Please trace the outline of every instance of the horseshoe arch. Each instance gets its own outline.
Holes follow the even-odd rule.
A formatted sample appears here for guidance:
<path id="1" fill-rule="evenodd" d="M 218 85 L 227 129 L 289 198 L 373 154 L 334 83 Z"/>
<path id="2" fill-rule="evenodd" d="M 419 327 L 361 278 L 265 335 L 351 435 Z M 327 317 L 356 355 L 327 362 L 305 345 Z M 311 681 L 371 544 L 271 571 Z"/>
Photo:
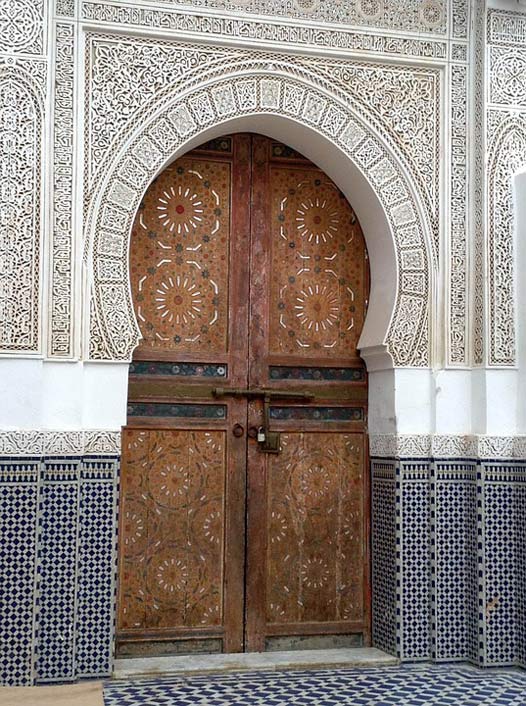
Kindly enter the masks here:
<path id="1" fill-rule="evenodd" d="M 284 142 L 304 154 L 326 172 L 341 189 L 355 209 L 366 239 L 371 264 L 371 294 L 368 312 L 360 343 L 360 350 L 370 369 L 377 367 L 429 366 L 429 328 L 432 282 L 430 238 L 424 212 L 407 171 L 374 129 L 331 92 L 291 75 L 260 71 L 222 77 L 177 96 L 141 126 L 114 159 L 92 203 L 88 216 L 90 303 L 90 360 L 129 361 L 140 336 L 132 304 L 128 268 L 128 252 L 131 227 L 142 197 L 152 180 L 174 159 L 197 145 L 222 134 L 239 131 L 262 133 Z"/>

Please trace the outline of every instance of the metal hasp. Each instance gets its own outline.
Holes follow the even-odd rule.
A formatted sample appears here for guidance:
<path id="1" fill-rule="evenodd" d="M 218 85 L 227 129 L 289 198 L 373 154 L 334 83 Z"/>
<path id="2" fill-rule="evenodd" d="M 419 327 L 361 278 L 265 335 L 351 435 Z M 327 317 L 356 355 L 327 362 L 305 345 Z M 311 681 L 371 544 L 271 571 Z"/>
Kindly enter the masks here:
<path id="1" fill-rule="evenodd" d="M 280 436 L 280 432 L 270 430 L 270 404 L 273 399 L 298 399 L 308 401 L 314 399 L 315 395 L 310 392 L 299 392 L 284 390 L 268 389 L 220 388 L 215 388 L 212 393 L 217 399 L 226 396 L 243 397 L 251 399 L 258 398 L 263 398 L 264 425 L 261 429 L 262 433 L 258 433 L 257 438 L 261 452 L 277 454 L 281 452 Z"/>

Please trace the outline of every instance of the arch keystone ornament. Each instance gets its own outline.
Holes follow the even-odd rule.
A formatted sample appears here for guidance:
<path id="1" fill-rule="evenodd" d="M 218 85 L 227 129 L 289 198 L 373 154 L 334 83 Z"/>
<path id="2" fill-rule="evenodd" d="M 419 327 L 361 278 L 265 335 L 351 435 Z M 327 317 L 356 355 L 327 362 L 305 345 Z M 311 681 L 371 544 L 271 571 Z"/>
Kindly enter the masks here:
<path id="1" fill-rule="evenodd" d="M 429 227 L 415 187 L 399 159 L 372 126 L 356 115 L 340 96 L 293 76 L 268 70 L 233 75 L 209 81 L 204 85 L 195 87 L 166 104 L 141 125 L 114 159 L 92 200 L 87 220 L 90 264 L 91 301 L 90 312 L 90 358 L 96 360 L 129 360 L 140 336 L 132 304 L 129 276 L 128 255 L 131 228 L 142 197 L 151 182 L 167 164 L 201 142 L 228 132 L 245 131 L 264 132 L 282 141 L 286 125 L 292 141 L 295 135 L 303 136 L 304 143 L 290 144 L 310 157 L 308 143 L 312 139 L 331 151 L 349 174 L 349 180 L 359 184 L 372 198 L 361 209 L 376 210 L 385 226 L 382 233 L 364 231 L 371 257 L 372 289 L 364 336 L 367 349 L 385 350 L 396 367 L 429 365 L 429 328 L 432 271 Z M 391 271 L 393 286 L 375 279 L 375 270 L 384 271 L 386 266 Z M 390 262 L 379 268 L 375 259 L 379 252 L 394 253 Z M 343 185 L 340 177 L 339 185 L 352 201 L 353 184 Z M 376 237 L 389 246 L 379 249 Z M 383 322 L 375 327 L 369 323 L 374 320 Z"/>

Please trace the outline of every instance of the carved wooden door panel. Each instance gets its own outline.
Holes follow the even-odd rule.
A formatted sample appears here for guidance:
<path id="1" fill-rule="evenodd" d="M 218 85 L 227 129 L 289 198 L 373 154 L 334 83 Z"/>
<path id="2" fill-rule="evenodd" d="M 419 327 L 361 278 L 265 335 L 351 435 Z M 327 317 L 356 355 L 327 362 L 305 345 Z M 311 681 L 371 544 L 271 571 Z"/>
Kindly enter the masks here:
<path id="1" fill-rule="evenodd" d="M 368 287 L 368 264 L 363 236 L 353 211 L 337 187 L 319 170 L 289 150 L 264 138 L 253 137 L 253 182 L 250 347 L 250 383 L 252 387 L 286 391 L 310 391 L 316 396 L 312 402 L 279 400 L 270 404 L 270 426 L 281 433 L 281 454 L 263 454 L 254 441 L 248 444 L 248 537 L 246 639 L 249 650 L 369 644 L 368 489 L 365 432 L 366 408 L 366 377 L 364 365 L 357 353 L 357 344 L 364 320 Z M 249 406 L 249 427 L 262 425 L 262 409 L 252 401 Z"/>
<path id="2" fill-rule="evenodd" d="M 130 260 L 134 304 L 143 338 L 130 369 L 128 424 L 124 431 L 121 488 L 117 644 L 120 655 L 253 650 L 369 643 L 368 513 L 367 456 L 365 440 L 366 374 L 356 349 L 366 310 L 368 270 L 364 240 L 352 209 L 332 182 L 317 168 L 292 150 L 261 136 L 237 135 L 210 142 L 169 166 L 149 188 L 134 223 Z M 263 426 L 280 434 L 280 453 L 266 453 L 253 435 Z M 269 420 L 265 421 L 260 389 L 283 395 L 267 400 Z M 316 396 L 311 400 L 282 397 L 308 390 Z"/>
<path id="3" fill-rule="evenodd" d="M 120 655 L 157 654 L 194 651 L 239 651 L 243 649 L 246 439 L 232 434 L 232 428 L 246 429 L 246 401 L 232 399 L 216 402 L 211 391 L 216 384 L 247 386 L 247 349 L 250 209 L 250 136 L 234 136 L 211 142 L 165 169 L 148 190 L 135 220 L 131 241 L 130 266 L 135 309 L 143 337 L 130 368 L 128 425 L 123 434 L 120 519 L 120 551 L 117 648 Z"/>

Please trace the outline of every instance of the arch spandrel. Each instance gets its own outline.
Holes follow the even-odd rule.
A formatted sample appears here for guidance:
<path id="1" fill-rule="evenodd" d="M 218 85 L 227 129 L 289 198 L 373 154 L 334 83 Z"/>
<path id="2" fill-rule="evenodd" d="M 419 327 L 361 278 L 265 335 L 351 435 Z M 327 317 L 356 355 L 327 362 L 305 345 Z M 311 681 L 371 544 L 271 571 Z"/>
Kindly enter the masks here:
<path id="1" fill-rule="evenodd" d="M 258 73 L 224 78 L 193 89 L 166 106 L 139 130 L 114 161 L 107 173 L 89 217 L 91 281 L 90 359 L 129 360 L 140 336 L 133 309 L 128 274 L 128 248 L 132 224 L 142 197 L 154 177 L 169 163 L 186 151 L 212 137 L 239 130 L 261 132 L 287 143 L 318 164 L 339 186 L 353 205 L 363 226 L 371 261 L 372 286 L 369 310 L 360 345 L 365 358 L 368 350 L 385 351 L 395 367 L 429 365 L 430 253 L 428 228 L 413 187 L 403 168 L 372 128 L 330 93 L 296 78 L 272 73 Z"/>

